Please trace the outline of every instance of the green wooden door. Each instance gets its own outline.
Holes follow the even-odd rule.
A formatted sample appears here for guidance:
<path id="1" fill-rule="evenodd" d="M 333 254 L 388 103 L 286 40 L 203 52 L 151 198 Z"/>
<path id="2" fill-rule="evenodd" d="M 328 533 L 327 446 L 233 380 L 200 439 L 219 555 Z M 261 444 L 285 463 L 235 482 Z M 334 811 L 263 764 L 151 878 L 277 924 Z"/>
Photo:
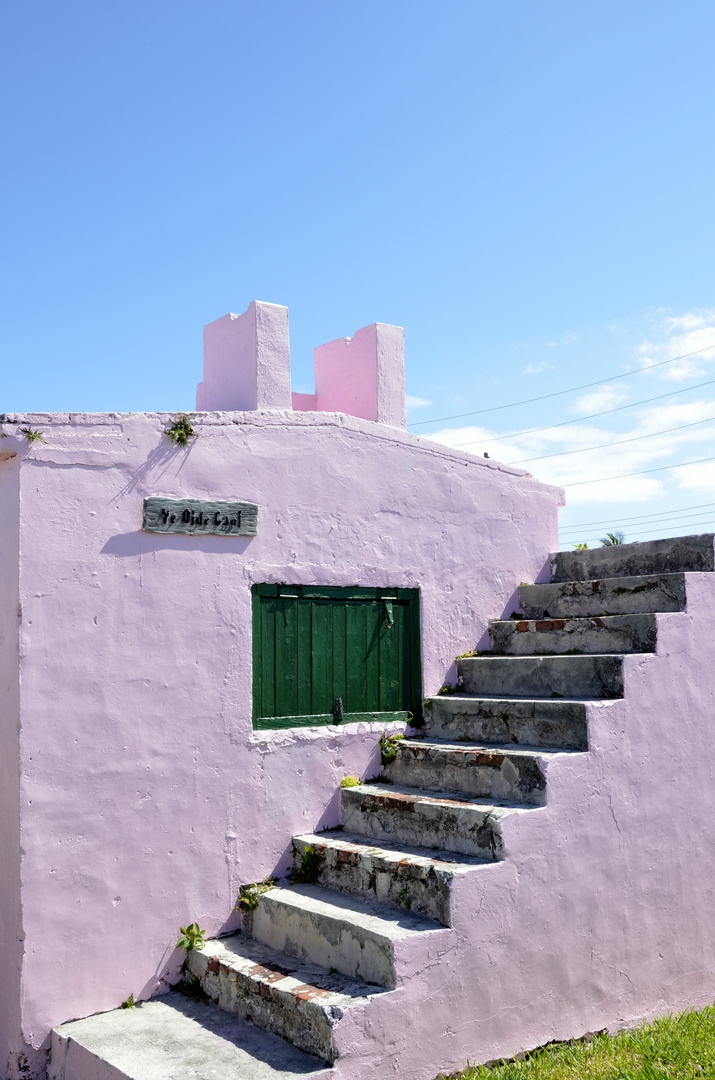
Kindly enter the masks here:
<path id="1" fill-rule="evenodd" d="M 421 686 L 418 590 L 398 589 L 336 588 L 305 586 L 259 585 L 253 587 L 253 711 L 255 728 L 278 728 L 373 720 L 408 719 L 408 714 L 421 715 Z"/>

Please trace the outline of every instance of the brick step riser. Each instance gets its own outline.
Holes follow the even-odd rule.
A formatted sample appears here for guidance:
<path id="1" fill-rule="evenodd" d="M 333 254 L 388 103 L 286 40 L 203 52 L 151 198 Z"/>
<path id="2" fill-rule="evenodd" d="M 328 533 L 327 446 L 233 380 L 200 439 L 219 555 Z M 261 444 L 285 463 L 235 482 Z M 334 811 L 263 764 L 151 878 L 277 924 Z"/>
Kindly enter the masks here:
<path id="1" fill-rule="evenodd" d="M 564 655 L 577 650 L 586 655 L 655 652 L 657 634 L 656 621 L 653 613 L 573 620 L 557 619 L 494 621 L 488 627 L 494 653 L 499 655 L 528 656 L 552 653 Z"/>
<path id="2" fill-rule="evenodd" d="M 347 831 L 372 839 L 440 849 L 479 856 L 489 861 L 501 860 L 502 844 L 498 826 L 488 811 L 478 807 L 451 806 L 446 803 L 409 803 L 394 797 L 365 795 L 358 789 L 344 789 L 341 793 L 341 821 Z"/>
<path id="3" fill-rule="evenodd" d="M 495 657 L 464 658 L 458 661 L 457 666 L 463 692 L 477 696 L 529 698 L 547 698 L 557 697 L 587 699 L 609 699 L 623 696 L 622 658 L 618 656 L 587 656 Z"/>
<path id="4" fill-rule="evenodd" d="M 463 793 L 472 797 L 514 801 L 536 806 L 545 805 L 545 777 L 537 759 L 526 756 L 509 756 L 498 752 L 466 749 L 451 751 L 423 743 L 417 746 L 411 744 L 398 746 L 395 761 L 384 768 L 383 775 L 393 783 L 436 791 L 442 790 Z"/>
<path id="5" fill-rule="evenodd" d="M 244 914 L 244 932 L 270 947 L 301 959 L 308 960 L 329 970 L 333 969 L 350 977 L 391 989 L 396 987 L 393 942 L 352 924 L 349 918 L 335 919 L 314 912 L 307 907 L 297 907 L 276 901 L 271 891 L 261 896 L 255 909 Z"/>
<path id="6" fill-rule="evenodd" d="M 702 534 L 583 551 L 559 552 L 553 555 L 551 561 L 551 582 L 567 582 L 688 572 L 712 572 L 715 568 L 713 534 Z"/>
<path id="7" fill-rule="evenodd" d="M 313 1001 L 308 987 L 303 996 L 288 993 L 255 978 L 213 961 L 199 952 L 189 952 L 189 971 L 198 979 L 202 989 L 221 1009 L 249 1021 L 257 1027 L 286 1039 L 300 1049 L 313 1054 L 332 1065 L 338 1056 L 333 1041 L 333 1027 L 336 1020 L 320 1006 L 320 998 Z"/>
<path id="8" fill-rule="evenodd" d="M 673 612 L 685 610 L 686 592 L 685 575 L 680 573 L 573 582 L 519 586 L 520 608 L 527 619 L 561 618 L 578 618 L 653 612 Z"/>
<path id="9" fill-rule="evenodd" d="M 321 886 L 423 914 L 446 926 L 450 926 L 450 888 L 453 875 L 448 872 L 409 863 L 389 863 L 375 854 L 340 851 L 295 837 L 293 841 L 295 869 L 300 872 L 306 846 L 311 848 L 310 860 L 315 871 L 310 880 Z"/>
<path id="10" fill-rule="evenodd" d="M 482 745 L 515 745 L 583 750 L 588 747 L 586 706 L 579 703 L 551 701 L 508 701 L 473 698 L 466 695 L 440 696 L 425 701 L 425 717 L 427 721 L 427 733 L 430 737 L 450 741 L 469 739 Z"/>

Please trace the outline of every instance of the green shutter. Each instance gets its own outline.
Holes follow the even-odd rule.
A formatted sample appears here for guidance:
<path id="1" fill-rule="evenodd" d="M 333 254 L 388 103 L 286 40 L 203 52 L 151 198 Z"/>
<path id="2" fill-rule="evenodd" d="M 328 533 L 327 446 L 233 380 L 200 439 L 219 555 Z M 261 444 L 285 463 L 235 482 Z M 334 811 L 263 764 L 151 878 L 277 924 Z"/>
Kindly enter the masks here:
<path id="1" fill-rule="evenodd" d="M 333 724 L 337 720 L 336 701 L 342 702 L 342 722 L 404 719 L 421 714 L 421 694 L 419 590 L 267 585 L 255 585 L 253 591 L 253 715 L 255 728 L 277 728 Z"/>

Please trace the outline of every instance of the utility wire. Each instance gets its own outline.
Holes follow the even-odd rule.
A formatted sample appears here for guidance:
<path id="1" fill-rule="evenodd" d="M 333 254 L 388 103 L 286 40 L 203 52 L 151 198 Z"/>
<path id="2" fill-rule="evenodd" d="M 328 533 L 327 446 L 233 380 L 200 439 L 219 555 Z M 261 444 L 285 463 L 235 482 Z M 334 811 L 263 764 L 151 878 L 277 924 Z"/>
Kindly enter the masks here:
<path id="1" fill-rule="evenodd" d="M 506 462 L 508 466 L 544 460 L 552 458 L 591 451 L 597 449 L 621 445 L 680 430 L 704 424 L 715 420 L 715 416 L 697 422 L 693 422 L 689 424 L 682 424 L 672 428 L 654 432 L 609 443 L 600 444 L 593 446 L 555 453 L 527 459 L 519 459 L 514 462 Z"/>
<path id="2" fill-rule="evenodd" d="M 483 438 L 481 441 L 488 444 L 506 439 L 513 439 L 524 435 L 557 428 L 626 410 L 637 406 L 677 395 L 713 384 L 715 380 L 709 380 L 683 389 L 656 396 L 611 409 L 565 421 L 500 436 Z M 444 444 L 451 448 L 459 448 L 473 445 L 480 439 L 472 439 L 467 442 L 458 444 Z"/>
<path id="3" fill-rule="evenodd" d="M 655 532 L 666 531 L 681 527 L 681 522 L 669 522 L 665 523 L 658 523 L 651 528 L 635 526 L 635 535 L 649 535 Z M 707 517 L 697 517 L 693 519 L 687 518 L 682 520 L 682 526 L 690 528 L 711 521 L 713 517 L 712 511 Z M 622 527 L 620 519 L 614 518 L 610 524 L 613 528 L 616 521 Z M 632 535 L 631 530 L 627 530 L 630 537 Z M 645 529 L 645 534 L 642 530 Z"/>
<path id="4" fill-rule="evenodd" d="M 714 349 L 715 345 L 713 345 L 654 364 L 600 380 L 568 389 L 502 405 L 451 416 L 416 422 L 407 426 L 412 427 L 435 423 L 477 415 L 533 403 L 611 382 L 636 374 L 647 372 L 674 362 Z"/>
<path id="5" fill-rule="evenodd" d="M 643 524 L 647 524 L 651 521 L 656 522 L 667 516 L 677 515 L 692 510 L 713 507 L 715 503 L 706 503 L 664 512 L 639 515 L 626 518 L 620 517 L 619 520 L 621 523 L 636 522 Z M 577 524 L 567 525 L 563 526 L 560 531 L 580 530 L 597 525 L 605 525 L 612 524 L 613 520 L 613 516 L 608 519 Z"/>
<path id="6" fill-rule="evenodd" d="M 650 473 L 664 471 L 701 463 L 715 461 L 715 456 L 693 460 L 692 461 L 675 464 L 675 465 L 652 468 L 624 474 L 619 474 L 611 476 L 554 486 L 562 486 L 570 488 L 577 486 L 589 485 L 594 483 L 629 477 L 642 475 Z"/>
<path id="7" fill-rule="evenodd" d="M 648 531 L 644 533 L 640 533 L 633 537 L 629 537 L 627 542 L 653 538 L 653 533 L 663 532 L 663 529 L 655 529 L 657 530 Z M 713 525 L 713 518 L 711 517 L 690 523 L 693 525 Z M 588 537 L 582 542 L 590 543 L 594 543 L 600 540 L 600 537 Z M 686 533 L 678 535 L 690 535 Z"/>

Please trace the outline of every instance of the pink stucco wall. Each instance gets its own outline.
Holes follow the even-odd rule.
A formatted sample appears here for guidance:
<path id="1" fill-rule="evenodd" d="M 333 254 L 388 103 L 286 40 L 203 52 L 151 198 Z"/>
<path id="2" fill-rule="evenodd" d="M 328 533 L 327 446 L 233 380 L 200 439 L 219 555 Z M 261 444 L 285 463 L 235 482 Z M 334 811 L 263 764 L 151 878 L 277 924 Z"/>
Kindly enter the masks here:
<path id="1" fill-rule="evenodd" d="M 22 925 L 20 909 L 20 800 L 19 795 L 20 769 L 18 719 L 19 705 L 18 607 L 19 601 L 19 461 L 0 444 L 0 512 L 2 519 L 0 530 L 0 1069 L 13 1060 L 22 1047 L 20 1032 L 20 976 L 22 941 Z"/>
<path id="2" fill-rule="evenodd" d="M 255 733 L 251 724 L 251 586 L 256 581 L 421 588 L 424 690 L 429 695 L 453 672 L 453 656 L 483 639 L 488 618 L 511 612 L 516 585 L 539 577 L 557 540 L 558 492 L 511 468 L 444 448 L 399 430 L 338 414 L 261 411 L 203 415 L 195 423 L 201 437 L 182 450 L 161 433 L 171 418 L 157 415 L 35 416 L 20 420 L 44 432 L 46 443 L 27 443 L 15 422 L 2 425 L 2 448 L 17 455 L 10 467 L 19 478 L 20 532 L 20 763 L 22 931 L 22 1036 L 31 1047 L 46 1046 L 51 1025 L 118 1005 L 130 992 L 143 997 L 155 993 L 179 959 L 172 947 L 179 924 L 196 918 L 213 935 L 234 925 L 238 885 L 287 869 L 292 834 L 337 823 L 339 781 L 344 774 L 371 775 L 377 772 L 379 729 L 368 725 Z M 141 532 L 143 498 L 149 495 L 249 500 L 260 506 L 256 538 L 161 536 Z M 473 1022 L 455 1008 L 457 986 L 486 964 L 483 948 L 453 959 L 433 987 L 435 1033 L 447 1012 L 451 1028 Z M 445 937 L 456 942 L 465 932 L 479 890 L 490 890 L 485 910 L 493 928 L 509 916 L 495 899 L 513 889 L 514 863 L 469 881 L 473 893 L 458 899 L 459 926 Z M 426 973 L 394 997 L 400 1016 L 393 1038 L 410 1031 L 410 1013 L 425 987 Z M 5 541 L 1 580 L 17 569 L 17 552 Z M 3 754 L 17 757 L 15 725 L 3 726 Z M 464 1036 L 445 1041 L 435 1036 L 440 1050 L 458 1053 Z M 340 1038 L 359 1037 L 357 1015 Z M 552 807 L 537 816 L 547 833 Z M 8 592 L 2 618 L 18 606 Z M 11 1015 L 6 1040 L 20 1038 Z M 541 859 L 557 859 L 554 842 Z"/>

